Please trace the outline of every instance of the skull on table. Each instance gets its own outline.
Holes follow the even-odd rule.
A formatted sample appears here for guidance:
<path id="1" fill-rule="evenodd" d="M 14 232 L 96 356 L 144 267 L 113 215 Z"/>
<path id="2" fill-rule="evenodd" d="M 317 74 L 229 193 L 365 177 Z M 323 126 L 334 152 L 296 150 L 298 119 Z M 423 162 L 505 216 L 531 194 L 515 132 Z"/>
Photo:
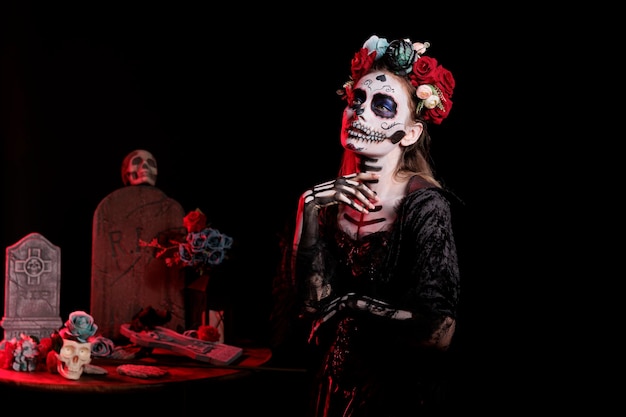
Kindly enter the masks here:
<path id="1" fill-rule="evenodd" d="M 82 343 L 67 339 L 63 339 L 63 344 L 57 356 L 57 369 L 60 374 L 67 379 L 78 380 L 81 376 L 84 370 L 84 367 L 91 362 L 91 343 Z"/>

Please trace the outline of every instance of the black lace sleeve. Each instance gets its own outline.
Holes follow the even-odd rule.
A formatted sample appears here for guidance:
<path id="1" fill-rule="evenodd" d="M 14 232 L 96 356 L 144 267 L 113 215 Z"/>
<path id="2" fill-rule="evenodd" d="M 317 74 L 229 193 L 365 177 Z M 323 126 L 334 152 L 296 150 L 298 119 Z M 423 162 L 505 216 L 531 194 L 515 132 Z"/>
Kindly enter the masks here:
<path id="1" fill-rule="evenodd" d="M 311 325 L 311 319 L 303 319 L 302 314 L 302 303 L 298 294 L 293 272 L 293 253 L 292 249 L 293 231 L 292 222 L 288 224 L 280 235 L 281 260 L 273 280 L 272 293 L 272 305 L 269 320 L 271 334 L 269 340 L 273 353 L 272 361 L 278 364 L 292 366 L 300 366 L 307 348 L 307 339 Z"/>
<path id="2" fill-rule="evenodd" d="M 439 189 L 431 188 L 417 191 L 408 195 L 400 208 L 399 217 L 399 227 L 394 232 L 390 249 L 390 269 L 389 280 L 394 282 L 393 286 L 401 308 L 409 308 L 417 317 L 430 318 L 435 326 L 445 317 L 455 318 L 459 296 L 460 280 L 457 253 L 452 224 L 450 203 L 444 191 Z"/>

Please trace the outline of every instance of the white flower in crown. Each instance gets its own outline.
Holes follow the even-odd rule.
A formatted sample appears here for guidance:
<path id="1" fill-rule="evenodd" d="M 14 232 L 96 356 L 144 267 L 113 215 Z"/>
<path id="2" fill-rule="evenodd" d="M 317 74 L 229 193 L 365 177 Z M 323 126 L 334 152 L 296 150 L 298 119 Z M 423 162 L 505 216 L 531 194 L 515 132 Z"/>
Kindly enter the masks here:
<path id="1" fill-rule="evenodd" d="M 435 89 L 432 85 L 428 84 L 424 84 L 417 87 L 416 94 L 419 99 L 424 100 L 423 105 L 428 109 L 432 109 L 441 103 L 441 100 Z"/>
<path id="2" fill-rule="evenodd" d="M 430 48 L 430 43 L 428 42 L 423 43 L 419 42 L 415 42 L 414 44 L 413 42 L 413 48 L 416 52 L 419 55 L 423 55 L 426 51 L 429 46 Z M 408 39 L 406 40 L 409 42 L 410 42 Z"/>

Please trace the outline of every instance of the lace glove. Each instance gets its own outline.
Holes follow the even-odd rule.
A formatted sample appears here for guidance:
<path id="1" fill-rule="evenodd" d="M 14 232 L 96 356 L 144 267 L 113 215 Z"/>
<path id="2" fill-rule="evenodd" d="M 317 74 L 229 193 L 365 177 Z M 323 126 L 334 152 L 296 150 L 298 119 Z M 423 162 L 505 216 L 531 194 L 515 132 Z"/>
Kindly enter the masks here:
<path id="1" fill-rule="evenodd" d="M 390 304 L 367 296 L 360 296 L 354 293 L 349 293 L 345 295 L 317 305 L 317 310 L 320 316 L 313 324 L 311 332 L 309 336 L 309 342 L 311 342 L 320 326 L 342 310 L 349 310 L 365 312 L 379 317 L 383 317 L 395 320 L 409 320 L 414 317 L 412 312 L 393 308 Z"/>

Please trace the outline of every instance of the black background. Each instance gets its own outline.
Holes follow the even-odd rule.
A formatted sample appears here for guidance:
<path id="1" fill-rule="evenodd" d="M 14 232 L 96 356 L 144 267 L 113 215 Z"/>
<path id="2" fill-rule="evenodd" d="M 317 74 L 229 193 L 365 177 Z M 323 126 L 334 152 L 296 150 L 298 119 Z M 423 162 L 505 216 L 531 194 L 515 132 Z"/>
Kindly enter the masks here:
<path id="1" fill-rule="evenodd" d="M 552 132 L 559 128 L 553 116 L 546 127 L 543 114 L 549 113 L 559 90 L 560 60 L 570 55 L 563 33 L 547 38 L 543 31 L 551 22 L 549 16 L 521 9 L 507 13 L 473 4 L 466 9 L 420 4 L 368 7 L 358 4 L 272 6 L 267 4 L 207 6 L 189 2 L 154 4 L 150 2 L 4 2 L 2 29 L 1 125 L 2 129 L 2 223 L 0 247 L 11 246 L 30 232 L 40 233 L 62 250 L 61 312 L 64 320 L 72 310 L 89 310 L 92 223 L 94 210 L 102 199 L 121 186 L 120 165 L 124 155 L 139 147 L 153 152 L 159 164 L 158 187 L 189 211 L 201 207 L 214 227 L 233 237 L 237 245 L 227 268 L 233 281 L 233 328 L 241 338 L 264 342 L 268 331 L 271 283 L 279 261 L 279 243 L 286 227 L 292 223 L 299 194 L 310 186 L 335 177 L 340 158 L 339 130 L 343 103 L 334 92 L 348 79 L 351 57 L 370 35 L 432 42 L 428 54 L 452 71 L 456 80 L 453 111 L 441 126 L 432 126 L 434 168 L 441 179 L 466 205 L 455 217 L 462 272 L 462 298 L 457 341 L 467 359 L 466 366 L 502 371 L 501 363 L 520 371 L 531 360 L 527 350 L 536 347 L 538 325 L 530 324 L 538 313 L 536 282 L 550 274 L 555 254 L 543 247 L 554 240 L 551 232 L 536 233 L 537 212 L 560 215 L 544 198 L 544 191 L 532 173 L 553 162 L 548 147 L 556 147 Z M 529 191 L 541 194 L 541 204 L 526 196 Z M 532 233 L 533 247 L 525 242 Z"/>
<path id="2" fill-rule="evenodd" d="M 472 80 L 466 47 L 433 25 L 423 28 L 396 24 L 379 27 L 366 20 L 344 21 L 340 10 L 310 21 L 303 15 L 287 18 L 267 12 L 268 20 L 221 14 L 209 8 L 129 3 L 119 7 L 71 2 L 38 4 L 25 2 L 8 21 L 10 32 L 3 56 L 4 150 L 4 208 L 2 242 L 6 248 L 33 231 L 41 234 L 62 250 L 62 316 L 76 309 L 89 310 L 91 231 L 94 210 L 102 199 L 121 186 L 120 165 L 125 155 L 138 147 L 151 151 L 157 158 L 159 173 L 156 186 L 181 204 L 186 211 L 201 207 L 214 227 L 232 236 L 238 244 L 230 262 L 235 264 L 239 302 L 262 310 L 250 315 L 249 320 L 262 320 L 277 260 L 279 239 L 295 213 L 298 195 L 308 187 L 336 176 L 340 158 L 339 129 L 344 102 L 334 93 L 348 77 L 351 56 L 372 33 L 391 39 L 404 36 L 433 43 L 430 53 L 455 74 L 457 82 L 453 109 L 445 124 L 432 128 L 435 168 L 446 184 L 464 200 L 472 199 L 467 173 L 476 162 L 469 151 L 476 146 L 462 132 L 470 117 Z"/>

